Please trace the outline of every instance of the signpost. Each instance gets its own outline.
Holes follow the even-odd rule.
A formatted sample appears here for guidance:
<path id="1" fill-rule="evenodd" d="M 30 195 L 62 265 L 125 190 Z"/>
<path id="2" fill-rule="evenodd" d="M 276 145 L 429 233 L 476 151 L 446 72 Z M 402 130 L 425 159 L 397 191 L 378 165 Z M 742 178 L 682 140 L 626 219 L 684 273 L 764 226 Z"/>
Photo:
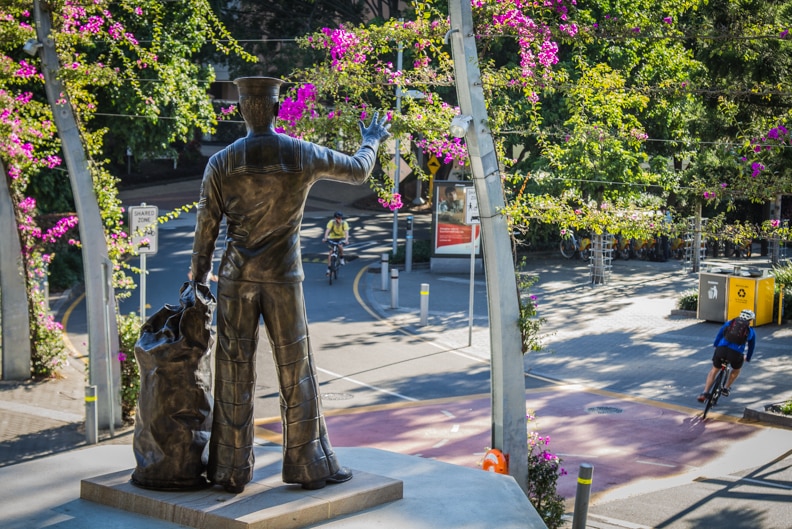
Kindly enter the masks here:
<path id="1" fill-rule="evenodd" d="M 465 223 L 471 227 L 470 269 L 469 311 L 469 334 L 468 347 L 472 347 L 472 336 L 474 307 L 474 286 L 475 276 L 476 236 L 480 222 L 479 217 L 478 204 L 476 196 L 475 188 L 467 186 L 464 190 L 464 205 Z"/>
<path id="2" fill-rule="evenodd" d="M 140 256 L 140 315 L 141 323 L 145 322 L 146 316 L 146 256 L 156 254 L 158 247 L 158 206 L 147 206 L 144 202 L 139 206 L 128 207 L 131 236 L 131 241 Z"/>
<path id="3" fill-rule="evenodd" d="M 439 161 L 436 156 L 432 155 L 427 162 L 427 166 L 430 172 L 429 190 L 429 194 L 428 198 L 430 203 L 432 201 L 432 197 L 433 185 L 434 178 L 441 165 Z"/>

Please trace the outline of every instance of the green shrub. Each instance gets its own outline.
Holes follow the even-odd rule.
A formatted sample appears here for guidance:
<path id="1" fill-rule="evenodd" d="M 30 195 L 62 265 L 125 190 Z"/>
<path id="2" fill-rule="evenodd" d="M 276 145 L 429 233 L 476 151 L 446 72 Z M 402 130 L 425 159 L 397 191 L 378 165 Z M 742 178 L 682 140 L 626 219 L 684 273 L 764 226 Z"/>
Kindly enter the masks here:
<path id="1" fill-rule="evenodd" d="M 780 409 L 781 413 L 785 414 L 786 415 L 792 415 L 792 401 L 788 401 L 782 405 Z"/>
<path id="2" fill-rule="evenodd" d="M 542 350 L 544 346 L 543 338 L 541 334 L 541 328 L 546 322 L 545 318 L 539 316 L 538 309 L 538 299 L 536 295 L 530 294 L 530 288 L 538 281 L 538 277 L 517 272 L 517 279 L 519 296 L 520 312 L 518 323 L 521 333 L 522 351 L 524 354 L 530 351 L 536 352 Z M 523 258 L 520 264 L 520 269 L 525 269 L 525 258 Z"/>
<path id="3" fill-rule="evenodd" d="M 528 498 L 544 522 L 548 529 L 558 529 L 562 524 L 562 517 L 565 511 L 565 505 L 564 498 L 557 493 L 557 481 L 559 477 L 567 474 L 566 470 L 561 467 L 562 459 L 547 449 L 550 441 L 550 436 L 542 437 L 536 431 L 528 431 Z M 529 423 L 536 418 L 531 414 L 527 417 Z"/>
<path id="4" fill-rule="evenodd" d="M 76 284 L 82 282 L 83 270 L 83 263 L 81 249 L 64 244 L 60 244 L 53 254 L 53 258 L 49 268 L 49 286 L 52 291 L 59 292 L 70 288 Z"/>
<path id="5" fill-rule="evenodd" d="M 772 271 L 775 280 L 773 309 L 774 313 L 773 319 L 777 322 L 778 316 L 779 299 L 783 292 L 782 308 L 782 319 L 788 319 L 792 313 L 792 263 L 788 263 L 784 265 L 774 267 Z"/>
<path id="6" fill-rule="evenodd" d="M 121 373 L 121 394 L 122 418 L 125 423 L 133 420 L 139 393 L 140 385 L 139 369 L 134 352 L 135 344 L 139 336 L 141 325 L 140 318 L 134 312 L 125 316 L 121 314 L 118 318 L 118 328 L 120 345 L 119 358 Z"/>
<path id="7" fill-rule="evenodd" d="M 677 302 L 677 306 L 679 310 L 683 310 L 696 311 L 698 304 L 698 291 L 692 290 L 683 293 L 680 297 Z"/>
<path id="8" fill-rule="evenodd" d="M 783 265 L 773 267 L 772 273 L 773 277 L 774 275 L 776 286 L 783 285 L 787 287 L 792 287 L 792 263 L 789 262 Z"/>
<path id="9" fill-rule="evenodd" d="M 412 258 L 412 263 L 427 263 L 430 261 L 431 253 L 431 245 L 429 240 L 416 239 L 413 241 Z M 406 248 L 404 244 L 397 246 L 397 251 L 395 255 L 390 255 L 389 258 L 391 264 L 405 264 L 406 260 Z"/>
<path id="10" fill-rule="evenodd" d="M 61 370 L 67 364 L 68 354 L 63 338 L 63 326 L 57 322 L 46 308 L 48 304 L 43 291 L 36 287 L 29 291 L 30 296 L 29 315 L 30 319 L 32 375 L 37 378 L 50 378 L 59 376 Z"/>

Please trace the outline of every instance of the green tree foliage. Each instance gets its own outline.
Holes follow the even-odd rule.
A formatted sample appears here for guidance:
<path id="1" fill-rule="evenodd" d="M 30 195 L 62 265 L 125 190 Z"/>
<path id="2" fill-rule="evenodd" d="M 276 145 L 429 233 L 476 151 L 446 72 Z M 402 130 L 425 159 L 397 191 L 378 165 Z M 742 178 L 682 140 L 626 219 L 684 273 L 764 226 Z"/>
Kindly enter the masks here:
<path id="1" fill-rule="evenodd" d="M 94 188 L 106 232 L 109 255 L 115 265 L 114 284 L 122 290 L 133 286 L 122 265 L 130 250 L 123 211 L 117 196 L 116 179 L 106 170 L 106 161 L 113 153 L 130 146 L 138 153 L 159 153 L 174 141 L 189 139 L 194 129 L 210 131 L 217 120 L 206 94 L 206 83 L 213 78 L 210 70 L 192 61 L 203 46 L 213 46 L 227 53 L 242 53 L 204 0 L 186 2 L 57 0 L 40 4 L 50 11 L 53 29 L 51 37 L 60 61 L 59 74 L 64 83 L 77 120 L 94 182 Z M 60 329 L 45 312 L 38 285 L 53 257 L 52 248 L 67 241 L 79 246 L 69 193 L 68 177 L 62 163 L 61 148 L 44 91 L 40 55 L 30 56 L 23 51 L 26 42 L 37 43 L 33 1 L 9 0 L 0 5 L 0 99 L 3 103 L 0 115 L 0 153 L 7 171 L 21 239 L 28 282 L 32 327 L 31 334 L 37 373 L 45 375 L 56 373 L 62 349 L 52 345 L 59 340 Z"/>
<path id="2" fill-rule="evenodd" d="M 792 47 L 789 31 L 792 26 L 792 3 L 787 1 L 746 0 L 711 0 L 687 16 L 687 33 L 696 36 L 687 42 L 694 56 L 706 69 L 706 75 L 695 89 L 706 110 L 706 118 L 699 123 L 697 129 L 702 140 L 702 154 L 691 167 L 689 174 L 699 187 L 708 189 L 708 199 L 731 201 L 739 197 L 761 202 L 792 190 L 791 153 L 788 128 L 792 128 L 790 112 L 792 108 Z"/>
<path id="3" fill-rule="evenodd" d="M 495 136 L 508 196 L 508 211 L 516 232 L 547 224 L 638 237 L 658 233 L 657 209 L 669 204 L 678 219 L 692 214 L 698 204 L 745 198 L 762 202 L 791 187 L 786 177 L 790 133 L 786 127 L 789 72 L 788 33 L 790 2 L 754 2 L 684 0 L 611 2 L 603 0 L 578 5 L 574 2 L 540 6 L 518 2 L 473 2 L 482 79 L 490 120 L 486 127 Z M 327 54 L 316 65 L 291 72 L 294 82 L 314 84 L 317 99 L 330 106 L 313 108 L 309 118 L 292 126 L 301 133 L 340 143 L 354 133 L 355 120 L 365 111 L 394 109 L 395 86 L 419 91 L 427 97 L 402 99 L 402 112 L 393 115 L 393 132 L 447 163 L 465 160 L 464 145 L 452 141 L 444 131 L 456 110 L 449 50 L 440 38 L 448 29 L 445 2 L 431 0 L 414 3 L 405 23 L 392 21 L 325 29 L 303 40 L 303 44 Z M 401 155 L 420 178 L 426 176 L 410 152 Z M 404 68 L 397 73 L 393 60 L 399 43 L 404 51 Z M 380 194 L 388 194 L 388 179 L 381 182 Z M 362 100 L 366 108 L 352 108 Z"/>
<path id="4" fill-rule="evenodd" d="M 357 25 L 364 23 L 366 8 L 362 1 L 315 0 L 273 0 L 266 2 L 254 0 L 241 0 L 233 3 L 222 0 L 212 0 L 213 9 L 246 51 L 258 59 L 254 62 L 246 61 L 242 56 L 212 54 L 213 61 L 227 63 L 231 78 L 254 75 L 278 75 L 297 66 L 306 66 L 312 64 L 316 58 L 316 54 L 297 45 L 296 37 L 312 33 L 323 27 L 333 27 L 343 22 Z"/>

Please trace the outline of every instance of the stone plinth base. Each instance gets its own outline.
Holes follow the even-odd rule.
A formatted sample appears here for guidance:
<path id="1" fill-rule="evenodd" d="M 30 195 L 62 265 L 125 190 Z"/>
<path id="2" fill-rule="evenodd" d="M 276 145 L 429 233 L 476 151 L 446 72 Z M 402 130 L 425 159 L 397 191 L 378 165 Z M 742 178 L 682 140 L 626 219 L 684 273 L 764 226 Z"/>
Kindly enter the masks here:
<path id="1" fill-rule="evenodd" d="M 347 483 L 329 485 L 317 491 L 305 491 L 298 485 L 286 485 L 280 479 L 280 452 L 257 451 L 254 477 L 243 493 L 236 495 L 224 492 L 219 486 L 199 491 L 171 492 L 147 490 L 132 485 L 130 479 L 133 469 L 81 480 L 81 498 L 115 508 L 149 516 L 161 520 L 200 529 L 230 528 L 247 529 L 296 529 L 326 521 L 344 515 L 362 511 L 381 504 L 403 499 L 403 481 L 354 470 L 354 478 Z"/>

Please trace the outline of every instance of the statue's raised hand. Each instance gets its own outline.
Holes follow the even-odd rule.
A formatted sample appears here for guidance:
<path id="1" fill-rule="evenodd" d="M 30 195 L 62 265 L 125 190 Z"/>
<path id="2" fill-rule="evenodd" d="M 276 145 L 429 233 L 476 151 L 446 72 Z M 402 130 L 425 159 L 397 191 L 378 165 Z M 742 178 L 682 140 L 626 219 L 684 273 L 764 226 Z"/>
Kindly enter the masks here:
<path id="1" fill-rule="evenodd" d="M 389 133 L 390 124 L 386 125 L 387 119 L 387 115 L 382 118 L 382 120 L 379 120 L 379 113 L 375 112 L 368 127 L 366 127 L 364 122 L 360 119 L 359 124 L 362 137 L 364 142 L 369 141 L 375 141 L 380 142 L 391 136 L 390 131 Z"/>

